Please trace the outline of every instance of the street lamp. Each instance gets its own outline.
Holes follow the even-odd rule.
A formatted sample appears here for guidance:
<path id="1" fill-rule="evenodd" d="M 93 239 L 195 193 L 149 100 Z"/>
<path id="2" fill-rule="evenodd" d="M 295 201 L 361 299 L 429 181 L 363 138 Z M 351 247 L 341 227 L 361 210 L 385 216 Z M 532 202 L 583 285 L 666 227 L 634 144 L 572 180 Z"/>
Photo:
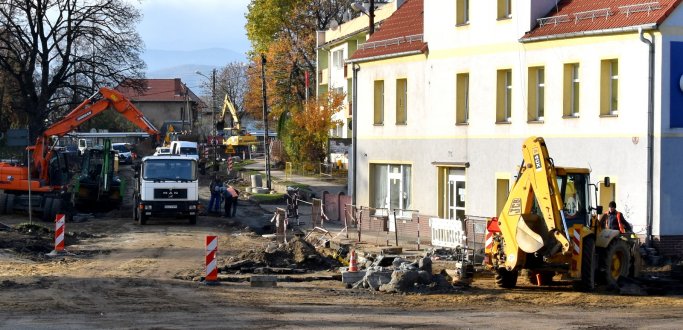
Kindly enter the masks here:
<path id="1" fill-rule="evenodd" d="M 365 14 L 369 17 L 369 30 L 368 34 L 371 35 L 374 33 L 374 19 L 375 15 L 374 13 L 375 7 L 374 9 L 375 0 L 369 0 L 369 6 L 367 9 L 358 1 L 356 1 L 351 4 L 351 8 L 356 11 L 361 12 Z"/>
<path id="2" fill-rule="evenodd" d="M 216 82 L 216 71 L 215 67 L 212 71 L 212 76 L 211 78 L 207 76 L 199 71 L 195 71 L 195 73 L 208 79 L 212 81 L 211 101 L 212 105 L 211 107 L 212 119 L 212 126 L 211 131 L 212 139 L 211 139 L 214 151 L 214 163 L 217 159 L 216 138 L 216 127 L 215 116 L 216 102 L 215 98 Z M 216 167 L 213 168 L 216 170 Z"/>

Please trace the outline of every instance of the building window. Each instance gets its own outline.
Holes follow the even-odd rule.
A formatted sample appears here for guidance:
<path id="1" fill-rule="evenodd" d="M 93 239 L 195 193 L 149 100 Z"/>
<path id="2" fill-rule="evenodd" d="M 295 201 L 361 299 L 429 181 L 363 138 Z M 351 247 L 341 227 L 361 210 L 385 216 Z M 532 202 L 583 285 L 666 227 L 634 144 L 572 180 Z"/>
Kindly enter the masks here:
<path id="1" fill-rule="evenodd" d="M 374 82 L 374 125 L 382 125 L 384 121 L 384 80 L 378 80 Z"/>
<path id="2" fill-rule="evenodd" d="M 618 111 L 619 85 L 618 80 L 619 74 L 618 63 L 618 59 L 602 60 L 601 63 L 601 74 L 600 103 L 601 115 L 618 115 Z"/>
<path id="3" fill-rule="evenodd" d="M 604 182 L 599 183 L 599 205 L 603 206 L 603 210 L 607 211 L 608 207 L 610 201 L 615 201 L 616 183 L 612 180 L 609 187 L 605 186 Z"/>
<path id="4" fill-rule="evenodd" d="M 456 124 L 467 124 L 469 119 L 469 73 L 462 73 L 456 75 Z"/>
<path id="5" fill-rule="evenodd" d="M 544 85 L 545 87 L 544 78 L 544 67 L 531 67 L 528 71 L 528 100 L 527 105 L 528 109 L 528 121 L 535 122 L 544 121 Z"/>
<path id="6" fill-rule="evenodd" d="M 400 209 L 402 210 L 411 209 L 411 165 L 389 164 L 371 164 L 370 178 L 371 188 L 370 190 L 371 206 L 378 210 L 374 214 L 387 215 L 395 209 Z"/>
<path id="7" fill-rule="evenodd" d="M 343 49 L 341 50 L 337 50 L 333 52 L 333 64 L 334 68 L 339 69 L 343 68 L 344 66 L 344 56 L 343 58 L 344 53 Z"/>
<path id="8" fill-rule="evenodd" d="M 506 19 L 511 18 L 512 14 L 512 0 L 497 0 L 497 18 L 500 19 Z"/>
<path id="9" fill-rule="evenodd" d="M 580 93 L 579 64 L 577 63 L 564 64 L 564 80 L 563 87 L 564 85 L 563 101 L 563 117 L 579 117 Z"/>
<path id="10" fill-rule="evenodd" d="M 504 179 L 498 178 L 500 179 L 496 179 L 496 215 L 499 215 L 502 211 L 508 198 L 509 194 L 509 185 L 510 179 Z"/>
<path id="11" fill-rule="evenodd" d="M 469 0 L 457 0 L 456 7 L 456 25 L 464 25 L 469 24 Z"/>
<path id="12" fill-rule="evenodd" d="M 511 69 L 499 70 L 497 72 L 496 119 L 497 123 L 511 123 L 512 97 L 512 80 Z"/>
<path id="13" fill-rule="evenodd" d="M 396 125 L 403 125 L 407 124 L 407 79 L 397 79 L 396 82 Z"/>

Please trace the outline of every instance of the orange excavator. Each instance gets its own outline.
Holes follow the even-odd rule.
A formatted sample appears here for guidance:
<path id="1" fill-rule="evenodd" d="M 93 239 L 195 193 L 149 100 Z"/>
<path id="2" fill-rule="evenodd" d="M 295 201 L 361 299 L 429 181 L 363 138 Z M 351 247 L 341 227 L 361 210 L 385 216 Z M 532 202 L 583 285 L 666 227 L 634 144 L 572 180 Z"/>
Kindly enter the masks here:
<path id="1" fill-rule="evenodd" d="M 101 88 L 98 92 L 84 101 L 62 119 L 49 127 L 38 137 L 34 146 L 26 147 L 32 154 L 32 161 L 30 166 L 17 166 L 12 164 L 0 162 L 0 214 L 9 213 L 16 209 L 25 210 L 31 209 L 43 213 L 43 220 L 52 220 L 55 214 L 65 212 L 72 196 L 68 192 L 70 176 L 66 157 L 52 141 L 52 137 L 62 137 L 107 109 L 112 108 L 154 138 L 158 140 L 159 132 L 129 100 L 120 92 L 107 88 Z"/>

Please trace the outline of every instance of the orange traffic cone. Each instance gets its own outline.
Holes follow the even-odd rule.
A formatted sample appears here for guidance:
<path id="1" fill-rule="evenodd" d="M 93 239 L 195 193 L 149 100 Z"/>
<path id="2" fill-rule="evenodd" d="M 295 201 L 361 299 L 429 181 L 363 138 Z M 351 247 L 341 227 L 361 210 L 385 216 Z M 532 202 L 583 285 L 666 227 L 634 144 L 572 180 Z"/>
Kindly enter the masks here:
<path id="1" fill-rule="evenodd" d="M 357 272 L 358 270 L 355 250 L 351 250 L 350 255 L 349 266 L 348 271 L 351 272 Z"/>

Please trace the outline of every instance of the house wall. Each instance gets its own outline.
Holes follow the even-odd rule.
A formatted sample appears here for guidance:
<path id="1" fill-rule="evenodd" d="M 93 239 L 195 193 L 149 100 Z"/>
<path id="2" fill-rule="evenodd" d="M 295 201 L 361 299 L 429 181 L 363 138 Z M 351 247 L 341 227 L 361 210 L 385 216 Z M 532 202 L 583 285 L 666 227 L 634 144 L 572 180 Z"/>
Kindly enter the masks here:
<path id="1" fill-rule="evenodd" d="M 556 166 L 591 168 L 594 183 L 608 175 L 616 185 L 616 203 L 638 233 L 645 234 L 647 211 L 647 131 L 648 49 L 636 32 L 529 43 L 518 42 L 533 17 L 513 14 L 513 19 L 499 21 L 483 2 L 471 1 L 471 24 L 456 28 L 454 2 L 426 2 L 425 7 L 425 40 L 429 45 L 428 56 L 412 56 L 361 64 L 358 79 L 358 204 L 370 206 L 370 164 L 381 163 L 411 164 L 412 206 L 422 214 L 436 216 L 439 212 L 438 172 L 433 162 L 467 163 L 467 216 L 496 216 L 496 176 L 509 175 L 514 180 L 521 158 L 521 145 L 524 139 L 533 135 L 544 137 Z M 683 235 L 683 224 L 675 206 L 683 197 L 683 178 L 676 169 L 682 160 L 683 128 L 669 129 L 669 108 L 681 105 L 671 104 L 672 74 L 680 76 L 683 71 L 669 74 L 675 58 L 670 54 L 671 42 L 683 40 L 681 9 L 677 9 L 655 35 L 655 108 L 654 219 L 653 234 L 659 236 Z M 617 59 L 619 63 L 619 116 L 600 116 L 600 60 Z M 545 115 L 542 123 L 527 123 L 527 68 L 535 66 L 545 67 Z M 563 66 L 567 63 L 579 63 L 581 87 L 580 112 L 578 118 L 563 118 Z M 512 121 L 508 124 L 496 124 L 496 70 L 511 69 L 513 82 Z M 455 125 L 455 76 L 463 71 L 470 74 L 470 119 L 468 125 Z M 394 118 L 396 78 L 407 78 L 409 87 L 408 125 L 396 125 Z M 373 81 L 385 80 L 385 125 L 373 126 Z M 531 14 L 543 12 L 534 5 L 547 7 L 549 1 L 531 1 L 529 10 Z"/>
<path id="2" fill-rule="evenodd" d="M 187 117 L 187 104 L 184 102 L 134 102 L 135 105 L 158 129 L 162 127 L 163 122 L 173 120 L 181 120 L 181 111 L 184 111 Z M 184 120 L 190 120 L 188 117 Z"/>

